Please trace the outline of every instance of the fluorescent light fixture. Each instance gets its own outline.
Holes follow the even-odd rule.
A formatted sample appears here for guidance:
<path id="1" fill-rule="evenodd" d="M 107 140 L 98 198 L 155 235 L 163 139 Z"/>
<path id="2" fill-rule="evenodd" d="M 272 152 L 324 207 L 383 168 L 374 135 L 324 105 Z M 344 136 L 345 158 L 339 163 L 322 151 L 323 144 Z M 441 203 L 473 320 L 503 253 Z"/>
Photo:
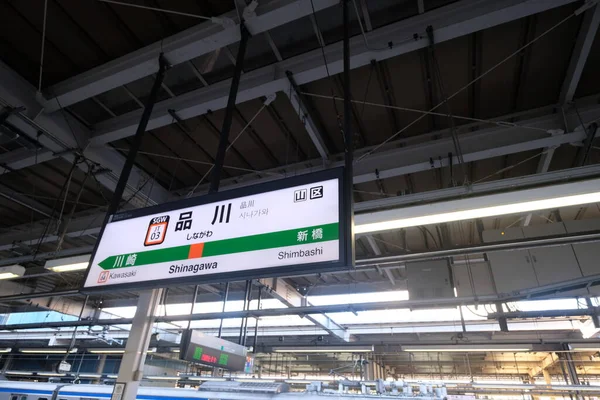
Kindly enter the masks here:
<path id="1" fill-rule="evenodd" d="M 28 376 L 33 375 L 33 372 L 21 371 L 6 371 L 5 374 L 10 375 L 21 375 Z"/>
<path id="2" fill-rule="evenodd" d="M 149 380 L 178 380 L 182 378 L 175 376 L 174 376 L 147 376 L 146 379 Z"/>
<path id="3" fill-rule="evenodd" d="M 466 379 L 404 379 L 403 381 L 407 383 L 429 384 L 436 385 L 451 383 L 456 384 L 470 384 L 471 382 L 470 380 Z"/>
<path id="4" fill-rule="evenodd" d="M 570 343 L 569 347 L 571 351 L 580 351 L 584 352 L 589 351 L 589 352 L 600 351 L 600 343 Z"/>
<path id="5" fill-rule="evenodd" d="M 536 386 L 532 384 L 504 384 L 484 383 L 473 383 L 472 386 L 473 388 L 488 389 L 508 389 L 527 390 L 536 389 Z"/>
<path id="6" fill-rule="evenodd" d="M 64 373 L 45 372 L 44 372 L 38 372 L 37 375 L 40 376 L 57 377 L 63 377 L 67 375 Z"/>
<path id="7" fill-rule="evenodd" d="M 102 375 L 100 374 L 79 374 L 78 376 L 81 378 L 101 378 Z"/>
<path id="8" fill-rule="evenodd" d="M 98 348 L 96 349 L 87 349 L 88 352 L 94 354 L 123 354 L 125 353 L 125 349 Z M 155 353 L 157 349 L 155 348 L 149 348 L 146 353 Z"/>
<path id="9" fill-rule="evenodd" d="M 527 352 L 532 350 L 532 346 L 522 345 L 495 345 L 490 345 L 411 345 L 401 346 L 402 351 L 411 352 Z"/>
<path id="10" fill-rule="evenodd" d="M 374 351 L 374 345 L 360 346 L 300 346 L 278 347 L 273 347 L 273 352 L 280 353 L 321 353 L 325 352 L 330 353 L 347 353 L 370 352 Z"/>
<path id="11" fill-rule="evenodd" d="M 12 265 L 8 266 L 0 267 L 0 280 L 17 278 L 23 276 L 25 272 L 25 268 L 23 266 L 17 265 Z"/>
<path id="12" fill-rule="evenodd" d="M 211 377 L 200 377 L 196 376 L 192 377 L 191 376 L 186 378 L 190 379 L 188 380 L 197 381 L 226 381 L 226 379 L 225 378 Z"/>
<path id="13" fill-rule="evenodd" d="M 66 348 L 53 348 L 49 347 L 51 348 L 27 348 L 19 349 L 19 352 L 29 354 L 67 354 L 67 350 L 70 354 L 78 352 L 78 348 L 74 348 L 69 351 Z"/>
<path id="14" fill-rule="evenodd" d="M 106 377 L 110 379 L 117 379 L 118 375 L 107 375 Z"/>
<path id="15" fill-rule="evenodd" d="M 552 390 L 559 391 L 589 391 L 600 392 L 600 386 L 575 385 L 552 385 Z"/>
<path id="16" fill-rule="evenodd" d="M 0 348 L 0 353 L 10 353 L 12 350 L 12 348 L 2 348 L 1 350 Z"/>
<path id="17" fill-rule="evenodd" d="M 277 381 L 273 379 L 255 379 L 249 378 L 245 379 L 241 378 L 239 379 L 235 379 L 235 381 L 245 383 L 259 382 L 262 383 L 274 383 Z"/>
<path id="18" fill-rule="evenodd" d="M 66 272 L 87 269 L 91 256 L 92 255 L 79 255 L 81 256 L 76 256 L 58 259 L 50 260 L 45 263 L 45 268 L 54 272 Z"/>
<path id="19" fill-rule="evenodd" d="M 585 181 L 504 193 L 450 201 L 361 214 L 355 215 L 355 233 L 359 234 L 418 226 L 497 216 L 523 213 L 600 202 L 600 179 Z"/>

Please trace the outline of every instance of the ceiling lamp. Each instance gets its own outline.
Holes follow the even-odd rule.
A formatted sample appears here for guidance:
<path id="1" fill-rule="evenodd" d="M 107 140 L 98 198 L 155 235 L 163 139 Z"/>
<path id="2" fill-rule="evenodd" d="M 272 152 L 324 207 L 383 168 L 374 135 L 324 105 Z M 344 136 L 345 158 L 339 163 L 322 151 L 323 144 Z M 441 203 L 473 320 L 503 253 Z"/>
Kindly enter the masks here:
<path id="1" fill-rule="evenodd" d="M 2 348 L 1 350 L 0 348 L 0 353 L 10 353 L 12 350 L 12 348 Z"/>
<path id="2" fill-rule="evenodd" d="M 87 349 L 88 352 L 94 354 L 123 354 L 125 353 L 125 349 L 120 349 L 114 348 L 116 349 L 106 348 L 97 348 L 95 349 Z M 146 353 L 155 353 L 157 349 L 155 348 L 149 348 Z"/>
<path id="3" fill-rule="evenodd" d="M 179 380 L 183 378 L 181 378 L 177 376 L 146 376 L 145 379 L 150 380 Z"/>
<path id="4" fill-rule="evenodd" d="M 492 344 L 488 345 L 411 345 L 401 346 L 402 351 L 411 352 L 527 352 L 532 350 L 532 347 L 528 345 L 497 345 Z"/>
<path id="5" fill-rule="evenodd" d="M 77 353 L 78 349 L 76 348 L 69 350 L 65 348 L 21 348 L 23 349 L 19 349 L 19 352 L 27 354 L 67 354 L 67 352 L 71 354 L 76 353 Z"/>
<path id="6" fill-rule="evenodd" d="M 600 202 L 600 179 L 583 181 L 571 183 L 490 195 L 429 204 L 394 209 L 355 215 L 355 233 L 360 234 L 434 224 L 488 217 L 492 217 L 565 207 Z"/>
<path id="7" fill-rule="evenodd" d="M 83 255 L 64 258 L 46 261 L 45 268 L 54 272 L 67 272 L 87 269 L 90 261 L 91 255 Z"/>
<path id="8" fill-rule="evenodd" d="M 226 378 L 211 377 L 195 376 L 190 376 L 186 378 L 193 381 L 226 381 Z"/>
<path id="9" fill-rule="evenodd" d="M 364 345 L 362 346 L 297 346 L 275 347 L 273 348 L 273 352 L 280 353 L 346 353 L 371 352 L 375 351 L 374 350 L 374 345 Z"/>
<path id="10" fill-rule="evenodd" d="M 571 351 L 580 351 L 585 352 L 587 351 L 591 352 L 600 351 L 600 343 L 570 343 L 569 347 Z"/>
<path id="11" fill-rule="evenodd" d="M 472 386 L 473 388 L 486 389 L 509 389 L 524 390 L 528 390 L 537 389 L 536 385 L 532 384 L 522 384 L 518 383 L 510 384 L 506 384 L 484 383 L 473 383 Z"/>
<path id="12" fill-rule="evenodd" d="M 25 272 L 25 268 L 23 266 L 17 265 L 12 265 L 8 266 L 0 267 L 0 280 L 17 278 L 23 276 Z"/>

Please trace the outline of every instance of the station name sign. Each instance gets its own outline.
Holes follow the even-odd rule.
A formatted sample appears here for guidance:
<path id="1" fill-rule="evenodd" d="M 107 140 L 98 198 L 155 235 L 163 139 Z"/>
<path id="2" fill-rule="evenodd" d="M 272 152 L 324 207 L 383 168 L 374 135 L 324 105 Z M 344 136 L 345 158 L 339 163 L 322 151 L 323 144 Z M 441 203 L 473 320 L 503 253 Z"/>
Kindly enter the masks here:
<path id="1" fill-rule="evenodd" d="M 319 172 L 141 209 L 115 214 L 105 226 L 98 241 L 86 275 L 83 291 L 110 290 L 121 288 L 129 290 L 183 284 L 192 284 L 251 279 L 261 277 L 323 272 L 346 268 L 348 264 L 344 258 L 346 230 L 342 197 L 342 169 L 332 169 Z"/>

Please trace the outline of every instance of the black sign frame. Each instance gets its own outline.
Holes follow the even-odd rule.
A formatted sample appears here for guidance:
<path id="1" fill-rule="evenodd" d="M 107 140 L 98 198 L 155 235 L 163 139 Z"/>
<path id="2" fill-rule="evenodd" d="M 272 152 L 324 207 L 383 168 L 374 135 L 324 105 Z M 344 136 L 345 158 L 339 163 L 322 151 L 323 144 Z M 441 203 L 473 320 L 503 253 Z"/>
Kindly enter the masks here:
<path id="1" fill-rule="evenodd" d="M 80 288 L 81 293 L 94 293 L 138 290 L 186 285 L 192 285 L 230 282 L 273 277 L 290 276 L 339 271 L 352 268 L 347 257 L 347 247 L 352 244 L 346 242 L 351 236 L 352 227 L 348 226 L 347 214 L 352 212 L 343 195 L 343 181 L 344 167 L 339 167 L 316 172 L 239 188 L 176 201 L 139 209 L 121 212 L 113 215 L 107 224 L 103 226 L 96 242 L 83 282 L 87 281 L 90 269 L 106 227 L 110 223 L 157 214 L 165 212 L 234 199 L 297 186 L 306 185 L 322 181 L 334 179 L 338 179 L 339 229 L 339 259 L 335 261 L 279 266 L 204 275 L 199 275 L 139 282 L 132 282 Z"/>

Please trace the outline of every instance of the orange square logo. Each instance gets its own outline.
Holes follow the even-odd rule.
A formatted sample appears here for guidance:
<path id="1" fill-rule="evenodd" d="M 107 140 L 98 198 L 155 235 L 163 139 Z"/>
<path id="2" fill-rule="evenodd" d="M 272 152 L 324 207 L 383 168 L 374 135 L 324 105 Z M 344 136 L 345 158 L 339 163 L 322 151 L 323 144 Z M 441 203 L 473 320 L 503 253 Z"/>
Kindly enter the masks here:
<path id="1" fill-rule="evenodd" d="M 164 242 L 166 235 L 170 217 L 167 215 L 153 218 L 150 222 L 145 239 L 144 244 L 145 246 L 149 246 L 161 244 Z"/>

